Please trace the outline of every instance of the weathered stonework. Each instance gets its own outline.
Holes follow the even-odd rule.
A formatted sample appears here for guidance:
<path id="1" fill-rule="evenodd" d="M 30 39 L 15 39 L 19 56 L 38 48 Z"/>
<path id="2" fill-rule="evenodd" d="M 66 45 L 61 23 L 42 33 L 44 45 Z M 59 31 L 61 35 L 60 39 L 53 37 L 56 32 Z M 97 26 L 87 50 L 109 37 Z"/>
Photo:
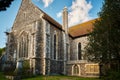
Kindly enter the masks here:
<path id="1" fill-rule="evenodd" d="M 86 49 L 84 49 L 88 42 L 87 37 L 87 36 L 82 37 L 71 40 L 70 46 L 71 44 L 71 48 L 70 51 L 71 49 L 70 53 L 70 57 L 71 55 L 70 60 L 78 60 L 78 44 L 81 43 L 82 45 L 81 44 L 81 49 L 82 59 L 85 60 L 84 53 L 85 55 L 84 50 Z"/>
<path id="2" fill-rule="evenodd" d="M 91 69 L 92 70 L 93 68 L 98 69 L 97 65 L 92 65 L 95 63 L 89 64 L 90 62 L 87 61 L 85 56 L 84 49 L 87 43 L 88 43 L 87 38 L 87 36 L 80 37 L 76 38 L 71 37 L 68 32 L 68 14 L 66 6 L 63 10 L 63 24 L 62 26 L 45 13 L 33 4 L 32 4 L 31 0 L 22 0 L 22 2 L 19 10 L 13 25 L 11 32 L 7 33 L 8 37 L 7 46 L 6 53 L 7 51 L 7 60 L 16 61 L 22 60 L 23 61 L 28 60 L 30 64 L 30 68 L 33 74 L 50 75 L 61 74 L 75 76 L 86 76 L 93 75 L 93 73 L 96 75 L 98 72 L 89 73 L 91 72 L 90 71 L 86 72 L 86 67 Z M 81 43 L 81 58 L 79 61 L 78 54 L 79 50 L 78 48 L 78 44 Z"/>
<path id="3" fill-rule="evenodd" d="M 70 60 L 67 61 L 67 75 L 78 76 L 87 77 L 85 76 L 92 77 L 98 77 L 99 75 L 99 68 L 98 70 L 97 68 L 98 72 L 93 73 L 95 72 L 94 71 L 89 74 L 86 72 L 87 68 L 86 65 L 88 65 L 90 63 L 90 67 L 93 65 L 91 64 L 96 64 L 96 66 L 100 66 L 99 65 L 95 63 L 88 62 L 87 60 L 87 56 L 85 56 L 85 50 L 84 52 L 85 48 L 85 47 L 87 44 L 88 43 L 87 36 L 82 36 L 84 37 L 79 37 L 74 39 L 70 38 L 69 37 L 70 43 Z M 78 48 L 79 43 L 81 43 L 81 58 L 79 61 L 78 56 L 79 53 L 78 52 L 79 48 L 78 50 L 79 46 Z M 80 68 L 76 71 L 80 72 L 77 74 L 74 73 L 74 67 L 76 65 Z"/>

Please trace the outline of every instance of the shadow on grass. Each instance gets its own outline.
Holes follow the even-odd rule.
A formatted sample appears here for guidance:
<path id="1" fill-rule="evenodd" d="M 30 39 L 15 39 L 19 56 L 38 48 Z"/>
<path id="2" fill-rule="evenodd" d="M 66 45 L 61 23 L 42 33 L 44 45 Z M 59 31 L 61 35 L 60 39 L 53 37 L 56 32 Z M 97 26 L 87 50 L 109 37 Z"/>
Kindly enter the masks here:
<path id="1" fill-rule="evenodd" d="M 85 78 L 79 77 L 65 76 L 37 76 L 35 77 L 23 79 L 21 80 L 99 80 L 101 79 L 95 78 Z"/>

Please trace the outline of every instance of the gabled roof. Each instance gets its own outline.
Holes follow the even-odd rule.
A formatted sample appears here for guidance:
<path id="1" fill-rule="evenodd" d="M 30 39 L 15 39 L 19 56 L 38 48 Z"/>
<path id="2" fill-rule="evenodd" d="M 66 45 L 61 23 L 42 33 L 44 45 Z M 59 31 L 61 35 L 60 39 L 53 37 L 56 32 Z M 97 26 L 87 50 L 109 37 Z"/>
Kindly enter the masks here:
<path id="1" fill-rule="evenodd" d="M 60 29 L 62 29 L 62 25 L 60 24 L 51 17 L 49 15 L 40 9 L 40 8 L 33 4 L 35 7 L 41 11 L 43 12 L 41 13 L 45 13 L 44 14 L 42 17 L 54 25 Z"/>
<path id="2" fill-rule="evenodd" d="M 76 25 L 69 28 L 69 32 L 70 36 L 72 36 L 74 38 L 86 35 L 90 33 L 91 32 L 92 32 L 94 25 L 93 23 L 95 23 L 95 21 L 99 18 L 92 20 Z"/>
<path id="3" fill-rule="evenodd" d="M 54 25 L 56 25 L 54 26 L 62 30 L 62 25 L 60 24 L 51 17 L 46 13 L 37 6 L 32 3 L 33 5 L 34 6 L 41 11 L 43 11 L 41 12 L 45 14 L 42 16 L 42 17 Z"/>
<path id="4" fill-rule="evenodd" d="M 39 13 L 40 11 L 44 14 L 43 15 L 42 17 L 48 21 L 56 27 L 63 31 L 65 30 L 62 29 L 62 25 L 60 24 L 52 18 L 39 8 L 31 2 L 28 2 L 31 0 L 22 0 L 22 2 L 15 20 L 14 24 L 13 25 L 14 27 L 15 25 L 14 25 L 15 23 L 19 23 L 19 25 L 20 27 L 22 23 L 23 24 L 24 23 L 18 20 L 22 17 L 19 15 L 17 15 L 22 13 L 21 12 L 25 9 L 22 9 L 22 6 L 24 7 L 26 5 L 28 5 L 24 8 L 27 9 L 28 9 L 29 6 L 31 9 L 31 6 L 33 11 L 31 11 L 32 14 L 32 12 L 36 15 L 38 16 L 36 18 L 35 16 L 31 14 L 29 14 L 33 16 L 32 17 L 29 17 L 27 14 L 28 18 L 30 18 L 31 22 L 32 21 L 37 20 L 41 17 L 39 17 L 41 13 Z M 90 33 L 92 30 L 94 26 L 93 23 L 94 23 L 96 19 L 92 20 L 91 20 L 87 22 L 73 26 L 69 28 L 69 32 L 70 36 L 74 38 L 78 37 L 83 36 Z M 35 9 L 37 9 L 36 13 L 35 11 L 34 13 Z M 22 4 L 25 2 L 27 2 L 23 5 Z M 18 25 L 16 25 L 17 27 L 18 27 Z"/>
<path id="5" fill-rule="evenodd" d="M 42 15 L 42 19 L 43 18 L 55 26 L 55 27 L 60 29 L 61 31 L 62 29 L 62 25 L 60 24 L 52 18 L 39 8 L 35 5 L 33 4 L 31 0 L 22 0 L 21 4 L 16 17 L 14 21 L 13 27 L 11 28 L 15 29 L 24 25 L 26 25 L 30 23 L 40 19 L 40 15 Z M 24 18 L 24 13 L 25 15 L 27 18 Z"/>

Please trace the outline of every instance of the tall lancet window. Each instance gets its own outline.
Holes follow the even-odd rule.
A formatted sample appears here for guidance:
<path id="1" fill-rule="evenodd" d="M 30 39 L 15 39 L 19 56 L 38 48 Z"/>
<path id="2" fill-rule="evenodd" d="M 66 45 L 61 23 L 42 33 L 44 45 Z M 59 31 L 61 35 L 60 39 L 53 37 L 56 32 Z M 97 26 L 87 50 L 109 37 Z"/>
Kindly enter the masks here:
<path id="1" fill-rule="evenodd" d="M 54 36 L 54 59 L 56 59 L 56 33 Z"/>
<path id="2" fill-rule="evenodd" d="M 20 35 L 19 38 L 20 42 L 19 40 L 19 58 L 25 57 L 26 59 L 28 56 L 28 49 L 29 45 L 27 44 L 29 44 L 28 35 L 27 33 L 23 31 Z"/>
<path id="3" fill-rule="evenodd" d="M 78 43 L 78 60 L 81 60 L 81 43 Z"/>
<path id="4" fill-rule="evenodd" d="M 28 35 L 26 35 L 25 38 L 25 45 L 24 43 L 25 47 L 25 53 L 24 51 L 25 55 L 26 56 L 23 56 L 27 58 L 28 56 L 28 43 L 29 39 L 28 41 Z"/>

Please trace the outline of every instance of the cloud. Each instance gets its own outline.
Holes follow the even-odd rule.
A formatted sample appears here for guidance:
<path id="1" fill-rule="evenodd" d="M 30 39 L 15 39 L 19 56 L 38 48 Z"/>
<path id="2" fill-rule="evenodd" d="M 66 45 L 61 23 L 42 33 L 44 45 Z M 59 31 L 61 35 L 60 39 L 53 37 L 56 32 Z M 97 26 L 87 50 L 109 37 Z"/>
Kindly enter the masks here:
<path id="1" fill-rule="evenodd" d="M 61 11 L 57 13 L 57 18 L 63 17 L 62 16 L 62 11 Z"/>
<path id="2" fill-rule="evenodd" d="M 69 26 L 73 26 L 73 25 L 77 24 L 90 20 L 91 18 L 89 14 L 89 10 L 90 11 L 92 7 L 91 2 L 87 2 L 86 0 L 73 0 L 72 5 L 68 8 L 69 10 L 68 16 L 69 20 L 68 18 L 69 24 Z M 57 13 L 57 18 L 60 18 L 62 15 L 62 11 L 61 11 Z"/>
<path id="3" fill-rule="evenodd" d="M 70 26 L 80 23 L 84 22 L 88 20 L 90 20 L 91 17 L 89 15 L 89 11 L 90 11 L 92 7 L 91 2 L 87 2 L 86 0 L 75 0 L 72 2 L 72 6 L 70 7 L 70 11 L 68 15 L 69 21 L 69 26 Z"/>
<path id="4" fill-rule="evenodd" d="M 54 0 L 42 0 L 44 4 L 44 6 L 45 8 L 49 6 L 53 1 Z"/>

